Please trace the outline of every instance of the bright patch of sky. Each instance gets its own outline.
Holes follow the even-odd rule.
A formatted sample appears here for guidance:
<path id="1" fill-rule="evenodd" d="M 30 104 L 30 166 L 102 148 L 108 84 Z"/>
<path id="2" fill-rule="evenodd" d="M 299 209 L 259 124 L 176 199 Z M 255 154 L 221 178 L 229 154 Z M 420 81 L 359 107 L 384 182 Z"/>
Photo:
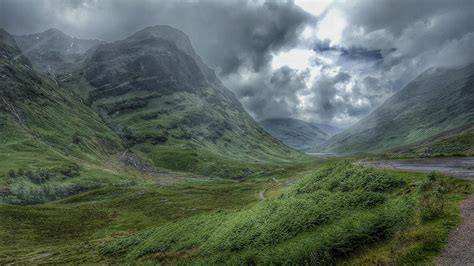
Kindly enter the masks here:
<path id="1" fill-rule="evenodd" d="M 335 2 L 332 0 L 296 0 L 295 3 L 297 5 L 307 12 L 315 16 L 319 16 L 320 15 L 329 7 L 332 2 Z"/>
<path id="2" fill-rule="evenodd" d="M 318 38 L 322 40 L 326 39 L 330 40 L 332 44 L 340 44 L 341 39 L 343 31 L 347 25 L 347 24 L 342 14 L 339 10 L 335 9 L 331 9 L 323 18 L 318 24 L 318 28 L 316 34 Z"/>
<path id="3" fill-rule="evenodd" d="M 282 52 L 273 56 L 272 64 L 272 68 L 275 70 L 281 67 L 286 66 L 295 69 L 300 70 L 304 70 L 310 66 L 310 59 L 314 56 L 314 52 L 312 50 L 302 49 L 293 49 L 293 50 Z"/>

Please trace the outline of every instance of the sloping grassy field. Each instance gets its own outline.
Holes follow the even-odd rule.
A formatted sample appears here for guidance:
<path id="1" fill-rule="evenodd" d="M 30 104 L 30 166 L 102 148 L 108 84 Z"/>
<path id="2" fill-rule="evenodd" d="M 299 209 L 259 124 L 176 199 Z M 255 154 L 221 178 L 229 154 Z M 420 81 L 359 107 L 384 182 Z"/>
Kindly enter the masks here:
<path id="1" fill-rule="evenodd" d="M 277 173 L 278 179 L 273 180 L 274 175 L 256 177 L 242 182 L 198 180 L 162 187 L 151 185 L 122 188 L 108 187 L 80 194 L 63 200 L 35 206 L 0 205 L 0 243 L 0 263 L 20 262 L 49 263 L 117 263 L 130 262 L 224 264 L 364 263 L 377 264 L 400 263 L 428 263 L 434 260 L 449 232 L 459 221 L 458 204 L 472 189 L 470 184 L 439 175 L 403 173 L 368 169 L 339 159 L 324 163 L 312 163 L 300 165 L 300 170 L 288 168 Z M 263 190 L 266 200 L 258 198 Z"/>

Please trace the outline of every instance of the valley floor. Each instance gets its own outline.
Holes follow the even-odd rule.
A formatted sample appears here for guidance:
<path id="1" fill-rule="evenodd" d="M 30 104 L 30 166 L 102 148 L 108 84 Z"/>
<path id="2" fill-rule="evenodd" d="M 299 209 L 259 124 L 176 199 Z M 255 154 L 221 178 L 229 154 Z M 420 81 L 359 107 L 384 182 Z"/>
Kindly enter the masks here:
<path id="1" fill-rule="evenodd" d="M 235 181 L 204 178 L 191 178 L 172 184 L 151 184 L 123 187 L 109 186 L 82 193 L 57 201 L 28 206 L 0 205 L 0 264 L 73 263 L 117 263 L 136 262 L 228 264 L 237 263 L 251 264 L 298 263 L 392 264 L 397 263 L 433 263 L 437 259 L 450 232 L 460 223 L 459 205 L 473 190 L 471 183 L 440 175 L 372 169 L 352 164 L 354 158 L 332 158 L 276 167 L 273 172 L 263 171 L 245 180 Z"/>

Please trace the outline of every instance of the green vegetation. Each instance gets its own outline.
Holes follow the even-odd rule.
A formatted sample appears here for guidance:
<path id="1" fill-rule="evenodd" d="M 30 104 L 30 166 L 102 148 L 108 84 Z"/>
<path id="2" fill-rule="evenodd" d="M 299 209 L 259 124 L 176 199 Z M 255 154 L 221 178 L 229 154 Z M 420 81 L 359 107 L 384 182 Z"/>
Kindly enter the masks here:
<path id="1" fill-rule="evenodd" d="M 89 59 L 85 68 L 70 75 L 46 77 L 35 72 L 6 32 L 0 30 L 0 188 L 0 264 L 56 264 L 181 263 L 205 264 L 430 264 L 438 254 L 450 231 L 459 221 L 459 202 L 474 189 L 471 184 L 440 175 L 407 173 L 369 169 L 352 163 L 355 158 L 318 160 L 290 149 L 260 129 L 232 95 L 194 53 L 187 39 L 166 26 L 151 28 L 136 34 L 126 41 L 100 46 Z M 472 145 L 469 134 L 452 142 L 443 137 L 438 147 Z M 169 36 L 179 38 L 177 45 L 165 39 Z M 170 53 L 157 52 L 153 49 L 167 49 Z M 461 119 L 471 119 L 467 112 Z"/>
<path id="2" fill-rule="evenodd" d="M 81 193 L 63 200 L 40 205 L 26 206 L 0 205 L 0 264 L 11 262 L 39 262 L 66 263 L 119 261 L 120 259 L 109 258 L 97 252 L 104 241 L 109 241 L 116 237 L 129 234 L 146 228 L 176 221 L 199 214 L 228 209 L 236 209 L 258 201 L 257 193 L 266 184 L 262 182 L 250 181 L 237 183 L 228 181 L 212 181 L 207 179 L 190 181 L 172 186 L 160 187 L 155 185 L 128 187 L 106 187 L 87 192 Z"/>
<path id="3" fill-rule="evenodd" d="M 327 152 L 347 153 L 366 152 L 379 152 L 394 148 L 413 144 L 432 137 L 470 125 L 474 122 L 474 90 L 472 90 L 472 73 L 474 73 L 474 63 L 462 67 L 447 69 L 430 69 L 420 75 L 411 82 L 407 86 L 391 97 L 373 112 L 353 126 L 343 132 L 332 137 L 318 149 Z M 472 133 L 463 140 L 458 138 L 452 142 L 448 140 L 435 143 L 432 151 L 428 150 L 428 153 L 463 153 L 472 148 Z M 471 146 L 460 147 L 464 141 L 470 142 Z"/>
<path id="4" fill-rule="evenodd" d="M 92 208 L 101 213 L 94 223 L 92 232 L 84 233 L 90 246 L 87 251 L 79 249 L 79 244 L 68 243 L 67 253 L 90 262 L 147 260 L 164 262 L 237 263 L 333 263 L 337 262 L 404 263 L 430 263 L 439 251 L 450 229 L 458 223 L 458 202 L 473 189 L 468 184 L 438 175 L 427 175 L 371 170 L 344 162 L 334 162 L 316 170 L 285 190 L 281 196 L 256 203 L 256 193 L 266 185 L 261 182 L 228 183 L 208 182 L 159 188 L 143 187 L 116 189 L 101 189 L 58 202 L 36 207 L 25 207 L 19 211 L 45 208 L 62 209 Z M 64 262 L 64 254 L 60 252 L 45 261 Z M 114 239 L 118 235 L 145 229 L 124 238 Z M 386 256 L 396 246 L 396 256 Z M 100 253 L 87 253 L 99 247 Z M 154 205 L 150 202 L 160 202 Z"/>
<path id="5" fill-rule="evenodd" d="M 59 201 L 33 206 L 0 205 L 0 263 L 36 261 L 43 263 L 56 263 L 79 262 L 83 263 L 153 262 L 198 263 L 288 263 L 365 263 L 380 264 L 433 262 L 449 232 L 459 222 L 458 203 L 473 189 L 470 184 L 439 175 L 413 174 L 369 169 L 339 160 L 323 164 L 300 165 L 304 172 L 289 168 L 279 173 L 278 183 L 264 177 L 237 182 L 202 179 L 161 187 L 153 185 L 126 187 L 106 187 L 83 193 Z M 266 200 L 261 200 L 258 196 L 261 191 L 266 191 Z M 16 235 L 14 240 L 8 239 L 8 235 Z M 290 184 L 283 180 L 293 180 Z"/>
<path id="6" fill-rule="evenodd" d="M 79 99 L 56 85 L 54 80 L 37 73 L 32 69 L 28 60 L 22 57 L 12 37 L 0 30 L 0 50 L 5 56 L 0 57 L 0 128 L 0 203 L 21 204 L 32 204 L 65 197 L 73 194 L 107 185 L 122 186 L 147 182 L 135 174 L 126 174 L 116 169 L 111 169 L 107 165 L 113 155 L 123 149 L 122 141 L 113 131 L 104 124 L 99 116 Z"/>
<path id="7" fill-rule="evenodd" d="M 240 179 L 252 175 L 261 164 L 274 163 L 286 163 L 301 159 L 306 160 L 304 155 L 284 145 L 260 128 L 252 118 L 247 114 L 231 91 L 224 87 L 213 72 L 201 60 L 194 52 L 188 37 L 178 30 L 165 26 L 148 27 L 124 40 L 102 45 L 97 48 L 86 61 L 83 68 L 72 75 L 61 78 L 63 86 L 81 96 L 124 141 L 126 146 L 139 154 L 143 158 L 148 160 L 155 166 L 196 173 L 207 176 Z"/>
<path id="8" fill-rule="evenodd" d="M 449 131 L 443 133 L 414 144 L 403 147 L 401 147 L 391 150 L 392 157 L 396 156 L 413 157 L 442 157 L 465 156 L 474 156 L 474 126 L 471 124 Z"/>

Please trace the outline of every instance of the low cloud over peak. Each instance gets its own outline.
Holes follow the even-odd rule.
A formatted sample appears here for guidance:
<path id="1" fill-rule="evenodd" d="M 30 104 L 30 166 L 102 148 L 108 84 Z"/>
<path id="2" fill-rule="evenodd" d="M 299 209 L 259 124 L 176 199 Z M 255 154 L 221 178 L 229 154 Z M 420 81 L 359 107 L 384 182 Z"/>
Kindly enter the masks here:
<path id="1" fill-rule="evenodd" d="M 392 94 L 400 89 L 418 74 L 431 67 L 449 66 L 467 64 L 473 57 L 474 30 L 471 0 L 442 0 L 400 1 L 381 0 L 339 1 L 329 0 L 315 3 L 310 1 L 173 1 L 78 0 L 72 1 L 48 0 L 2 0 L 0 4 L 0 26 L 15 34 L 23 34 L 43 31 L 48 28 L 58 28 L 74 37 L 98 39 L 111 41 L 124 38 L 137 31 L 151 25 L 169 25 L 182 30 L 189 36 L 196 51 L 208 65 L 214 68 L 225 84 L 235 92 L 245 107 L 257 120 L 281 116 L 328 123 L 344 127 L 350 125 L 366 115 Z"/>

